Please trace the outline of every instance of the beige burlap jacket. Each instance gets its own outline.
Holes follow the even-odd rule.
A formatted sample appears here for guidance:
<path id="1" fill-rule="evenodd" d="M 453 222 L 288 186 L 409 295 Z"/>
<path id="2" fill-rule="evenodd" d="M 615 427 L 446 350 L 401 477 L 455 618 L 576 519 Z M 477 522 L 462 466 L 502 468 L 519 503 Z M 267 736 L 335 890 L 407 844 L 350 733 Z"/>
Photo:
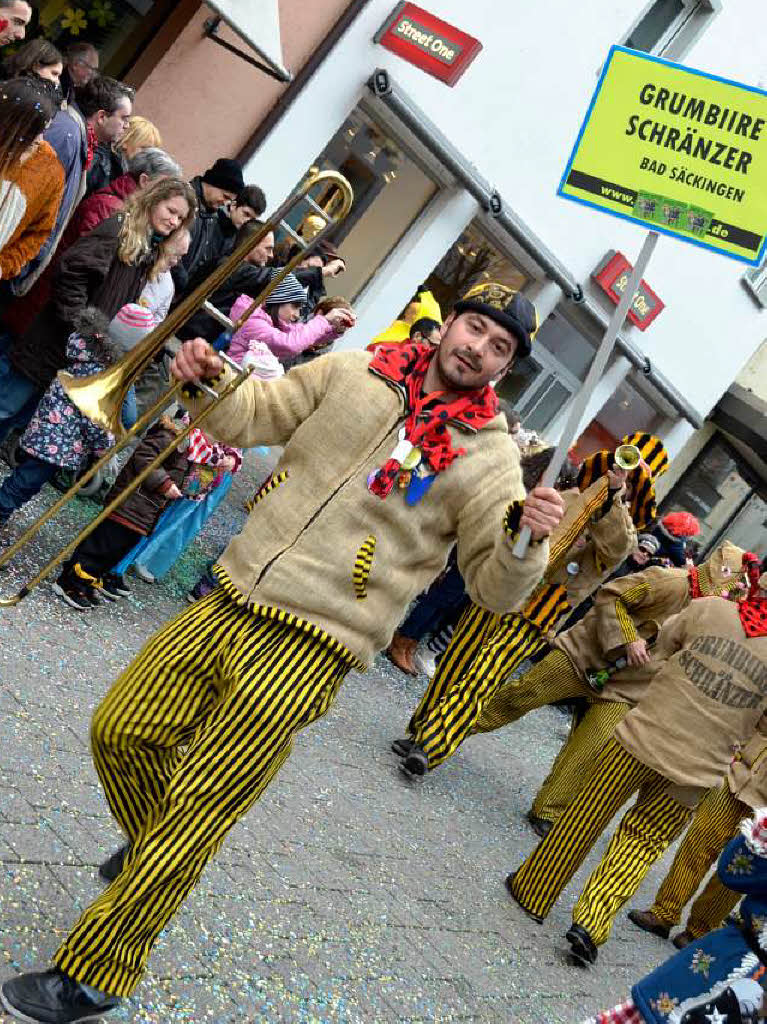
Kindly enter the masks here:
<path id="1" fill-rule="evenodd" d="M 541 578 L 548 559 L 548 541 L 531 545 L 522 561 L 512 555 L 516 519 L 524 496 L 518 452 L 501 415 L 477 432 L 449 424 L 454 446 L 467 449 L 434 482 L 418 504 L 407 505 L 404 492 L 396 487 L 384 501 L 367 489 L 368 476 L 384 464 L 393 451 L 406 416 L 405 391 L 369 371 L 370 353 L 354 351 L 324 356 L 294 369 L 280 380 L 264 382 L 251 378 L 209 415 L 204 428 L 213 438 L 234 446 L 284 445 L 284 452 L 269 483 L 263 489 L 241 533 L 231 541 L 219 563 L 232 596 L 260 610 L 322 633 L 362 665 L 387 645 L 408 604 L 443 570 L 451 547 L 457 542 L 459 567 L 472 600 L 496 613 L 516 610 Z M 201 396 L 184 400 L 193 413 L 208 405 L 212 399 Z M 232 377 L 227 369 L 215 386 L 220 390 Z"/>
<path id="2" fill-rule="evenodd" d="M 658 643 L 673 652 L 657 671 L 643 699 L 616 728 L 615 738 L 630 753 L 685 791 L 700 791 L 719 785 L 728 770 L 734 754 L 753 736 L 767 707 L 767 637 L 746 638 L 735 603 L 716 597 L 697 599 L 663 626 Z"/>

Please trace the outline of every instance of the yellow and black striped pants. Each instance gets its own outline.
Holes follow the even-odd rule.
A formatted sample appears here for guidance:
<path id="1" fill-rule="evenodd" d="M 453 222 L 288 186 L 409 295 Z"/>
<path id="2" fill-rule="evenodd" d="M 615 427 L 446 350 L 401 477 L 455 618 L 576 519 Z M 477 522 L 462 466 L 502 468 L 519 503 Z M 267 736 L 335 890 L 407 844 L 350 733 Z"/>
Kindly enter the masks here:
<path id="1" fill-rule="evenodd" d="M 736 798 L 725 781 L 722 786 L 709 792 L 696 810 L 693 820 L 657 893 L 651 911 L 670 928 L 680 923 L 684 907 L 693 896 L 724 847 L 738 832 L 741 820 L 752 813 L 749 806 Z M 692 905 L 685 930 L 694 937 L 698 938 L 719 927 L 743 896 L 726 887 L 715 872 L 708 883 Z"/>
<path id="2" fill-rule="evenodd" d="M 536 817 L 556 823 L 592 775 L 595 763 L 602 749 L 632 706 L 627 703 L 598 700 L 588 706 L 584 713 L 573 722 L 570 733 L 554 761 L 551 770 L 537 792 L 533 801 L 531 812 Z"/>
<path id="3" fill-rule="evenodd" d="M 491 699 L 487 700 L 475 726 L 475 732 L 491 732 L 517 720 L 532 711 L 560 700 L 582 697 L 592 700 L 595 696 L 595 691 L 579 678 L 577 671 L 568 656 L 562 650 L 554 649 L 520 678 L 505 681 L 499 687 Z"/>
<path id="4" fill-rule="evenodd" d="M 523 660 L 542 648 L 545 643 L 538 628 L 518 614 L 499 616 L 472 603 L 463 615 L 428 687 L 408 726 L 409 736 L 425 750 L 432 770 L 454 754 L 465 738 L 473 731 L 485 705 L 503 681 Z"/>
<path id="5" fill-rule="evenodd" d="M 278 619 L 262 618 L 236 603 L 220 588 L 175 618 L 152 639 L 114 685 L 95 714 L 92 726 L 93 757 L 111 808 L 130 841 L 130 853 L 121 875 L 86 909 L 55 955 L 56 965 L 76 979 L 118 996 L 128 995 L 139 981 L 154 941 L 195 884 L 209 859 L 215 854 L 231 827 L 247 812 L 289 756 L 294 734 L 328 711 L 349 665 L 326 641 Z"/>
<path id="6" fill-rule="evenodd" d="M 515 873 L 512 889 L 515 897 L 524 908 L 543 919 L 547 916 L 564 887 L 580 866 L 594 843 L 626 800 L 638 790 L 637 802 L 624 816 L 602 859 L 589 877 L 573 912 L 573 922 L 583 926 L 597 945 L 607 941 L 614 916 L 636 890 L 649 869 L 679 834 L 691 817 L 691 811 L 667 795 L 668 780 L 630 754 L 613 739 L 609 739 L 594 767 L 593 776 L 556 825 Z"/>

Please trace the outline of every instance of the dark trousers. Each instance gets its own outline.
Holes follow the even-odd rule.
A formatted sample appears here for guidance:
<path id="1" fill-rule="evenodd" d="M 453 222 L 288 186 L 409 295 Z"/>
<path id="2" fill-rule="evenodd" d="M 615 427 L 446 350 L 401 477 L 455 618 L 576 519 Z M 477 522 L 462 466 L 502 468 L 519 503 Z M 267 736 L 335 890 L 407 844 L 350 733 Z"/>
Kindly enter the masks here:
<path id="1" fill-rule="evenodd" d="M 75 565 L 79 565 L 84 572 L 97 579 L 109 572 L 135 545 L 143 535 L 108 517 L 88 536 L 78 546 L 63 566 L 63 576 L 71 576 Z"/>
<path id="2" fill-rule="evenodd" d="M 447 569 L 430 587 L 416 598 L 408 615 L 399 627 L 398 632 L 407 637 L 418 640 L 439 630 L 443 625 L 452 624 L 460 617 L 466 598 L 465 586 L 453 551 L 450 557 Z"/>
<path id="3" fill-rule="evenodd" d="M 11 515 L 39 492 L 45 483 L 51 480 L 58 471 L 59 467 L 34 456 L 27 454 L 23 461 L 18 464 L 4 480 L 0 489 L 0 523 L 7 521 Z"/>

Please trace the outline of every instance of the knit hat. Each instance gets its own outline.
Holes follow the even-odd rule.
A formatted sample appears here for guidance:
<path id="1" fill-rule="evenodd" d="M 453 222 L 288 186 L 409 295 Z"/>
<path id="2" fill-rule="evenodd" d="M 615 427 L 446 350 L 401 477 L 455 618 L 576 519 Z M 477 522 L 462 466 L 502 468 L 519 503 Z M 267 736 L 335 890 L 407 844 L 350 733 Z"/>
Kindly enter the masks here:
<path id="1" fill-rule="evenodd" d="M 125 352 L 130 351 L 152 331 L 157 325 L 158 321 L 153 312 L 137 303 L 129 303 L 122 307 L 109 324 L 109 335 L 114 344 Z"/>
<path id="2" fill-rule="evenodd" d="M 202 182 L 237 194 L 245 188 L 241 164 L 236 160 L 225 158 L 219 158 L 202 176 Z"/>
<path id="3" fill-rule="evenodd" d="M 533 303 L 518 291 L 496 282 L 488 282 L 471 288 L 455 306 L 454 311 L 458 314 L 471 310 L 490 317 L 497 323 L 508 330 L 517 338 L 519 344 L 517 355 L 527 356 L 531 353 L 532 343 L 540 326 L 537 311 Z"/>
<path id="4" fill-rule="evenodd" d="M 660 547 L 660 543 L 658 539 L 651 534 L 645 533 L 639 533 L 637 539 L 637 544 L 649 550 L 649 554 L 656 555 Z"/>
<path id="5" fill-rule="evenodd" d="M 644 529 L 656 518 L 656 507 L 654 487 L 654 480 L 667 471 L 669 464 L 668 455 L 660 439 L 653 435 L 641 432 L 635 432 L 623 438 L 620 444 L 636 446 L 639 450 L 641 460 L 647 465 L 649 473 L 641 463 L 629 473 L 633 484 L 633 491 L 629 506 L 632 519 L 638 531 Z M 578 485 L 582 492 L 597 479 L 608 471 L 614 463 L 614 452 L 606 451 L 598 451 L 584 459 L 579 470 Z"/>
<path id="6" fill-rule="evenodd" d="M 268 296 L 264 304 L 270 306 L 288 303 L 297 303 L 302 304 L 307 298 L 306 290 L 301 285 L 294 274 L 288 273 L 276 286 Z M 271 269 L 271 275 L 272 279 L 280 273 L 280 269 Z"/>

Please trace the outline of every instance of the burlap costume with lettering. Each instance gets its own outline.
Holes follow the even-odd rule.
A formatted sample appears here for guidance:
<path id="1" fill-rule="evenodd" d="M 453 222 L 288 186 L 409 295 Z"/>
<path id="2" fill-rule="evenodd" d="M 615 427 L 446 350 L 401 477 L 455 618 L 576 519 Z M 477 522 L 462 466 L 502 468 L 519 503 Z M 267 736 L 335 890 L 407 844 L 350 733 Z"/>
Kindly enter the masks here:
<path id="1" fill-rule="evenodd" d="M 767 706 L 767 637 L 745 638 L 736 604 L 715 597 L 699 599 L 695 606 L 695 635 L 683 649 L 672 655 L 648 687 L 644 697 L 616 729 L 615 738 L 625 750 L 682 789 L 676 799 L 688 792 L 693 804 L 698 801 L 692 790 L 703 791 L 719 785 L 727 772 L 734 753 L 752 737 Z M 658 641 L 665 645 L 682 647 L 688 623 L 679 616 L 667 622 Z"/>

